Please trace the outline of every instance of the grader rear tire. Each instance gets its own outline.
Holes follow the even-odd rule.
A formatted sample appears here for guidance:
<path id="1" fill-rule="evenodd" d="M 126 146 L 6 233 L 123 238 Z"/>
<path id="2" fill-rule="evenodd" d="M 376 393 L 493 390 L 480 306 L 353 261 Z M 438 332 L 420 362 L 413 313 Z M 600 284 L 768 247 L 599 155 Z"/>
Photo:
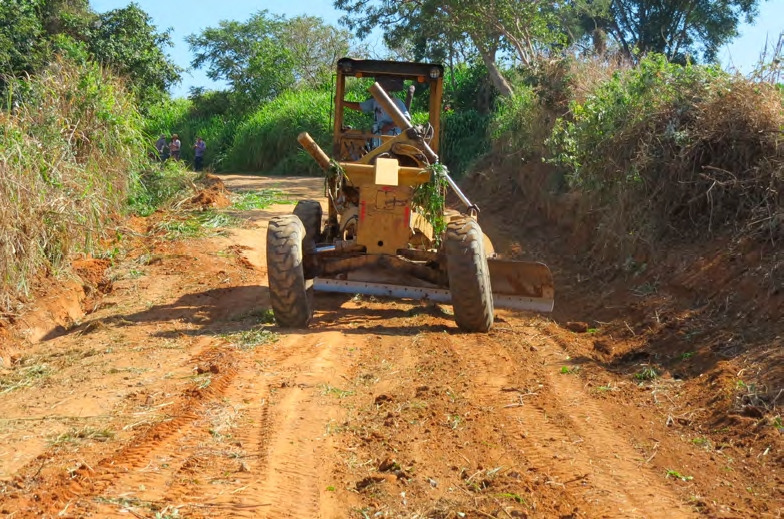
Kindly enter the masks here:
<path id="1" fill-rule="evenodd" d="M 448 222 L 445 244 L 447 259 L 447 270 L 455 320 L 460 328 L 468 332 L 487 332 L 493 324 L 494 310 L 492 292 L 486 255 L 485 256 L 483 234 L 475 219 L 464 217 Z"/>
<path id="2" fill-rule="evenodd" d="M 271 218 L 267 233 L 267 264 L 270 299 L 276 321 L 283 328 L 305 328 L 313 315 L 303 272 L 303 240 L 306 234 L 305 229 L 299 217 L 293 214 Z"/>
<path id="3" fill-rule="evenodd" d="M 321 233 L 321 224 L 323 212 L 321 205 L 317 200 L 301 200 L 296 205 L 292 213 L 300 218 L 305 230 L 305 235 L 303 243 L 305 252 L 312 251 L 315 247 Z"/>

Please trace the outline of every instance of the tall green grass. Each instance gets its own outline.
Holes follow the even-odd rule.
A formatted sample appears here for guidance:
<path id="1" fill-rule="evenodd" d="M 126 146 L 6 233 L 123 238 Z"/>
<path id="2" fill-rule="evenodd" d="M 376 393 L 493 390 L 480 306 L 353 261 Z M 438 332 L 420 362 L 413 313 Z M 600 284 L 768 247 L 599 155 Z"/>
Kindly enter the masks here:
<path id="1" fill-rule="evenodd" d="M 263 106 L 238 125 L 232 145 L 227 154 L 223 168 L 234 171 L 253 171 L 267 174 L 312 175 L 320 174 L 320 169 L 312 158 L 302 149 L 297 141 L 297 137 L 300 132 L 307 131 L 322 148 L 329 152 L 331 139 L 330 114 L 332 103 L 331 94 L 327 91 L 300 90 L 285 93 Z"/>
<path id="2" fill-rule="evenodd" d="M 142 121 L 130 96 L 121 83 L 107 75 L 98 65 L 87 63 L 78 65 L 59 57 L 34 79 L 9 81 L 8 90 L 16 105 L 0 113 L 0 292 L 0 309 L 8 309 L 15 298 L 28 292 L 31 278 L 43 270 L 56 271 L 74 251 L 91 251 L 104 232 L 104 225 L 110 217 L 123 211 L 130 185 L 128 170 L 140 170 L 146 158 Z"/>

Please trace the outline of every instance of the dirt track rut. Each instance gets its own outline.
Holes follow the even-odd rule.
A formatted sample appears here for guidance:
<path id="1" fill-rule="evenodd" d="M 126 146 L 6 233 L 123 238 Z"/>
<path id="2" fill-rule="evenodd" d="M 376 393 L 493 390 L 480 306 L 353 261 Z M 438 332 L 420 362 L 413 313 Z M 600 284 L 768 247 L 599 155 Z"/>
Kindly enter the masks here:
<path id="1" fill-rule="evenodd" d="M 141 280 L 118 283 L 107 304 L 71 331 L 37 345 L 30 354 L 44 358 L 53 351 L 93 351 L 90 357 L 73 356 L 68 368 L 45 378 L 48 398 L 34 398 L 35 384 L 6 394 L 0 406 L 1 416 L 44 415 L 49 404 L 69 392 L 75 370 L 86 370 L 80 383 L 86 397 L 106 398 L 107 414 L 98 426 L 78 416 L 64 423 L 30 422 L 26 439 L 7 424 L 0 436 L 24 453 L 0 458 L 4 479 L 0 501 L 0 513 L 13 517 L 176 517 L 360 517 L 685 517 L 699 514 L 701 503 L 713 498 L 713 515 L 728 517 L 746 511 L 741 500 L 722 502 L 714 484 L 698 480 L 701 465 L 723 463 L 668 431 L 662 413 L 613 396 L 615 376 L 591 363 L 576 363 L 562 346 L 572 335 L 544 317 L 501 312 L 490 334 L 463 334 L 456 329 L 448 306 L 319 294 L 313 326 L 307 331 L 274 330 L 278 340 L 252 348 L 237 348 L 232 334 L 257 328 L 260 313 L 267 305 L 263 242 L 267 216 L 292 208 L 284 205 L 245 214 L 252 224 L 229 235 L 182 244 L 160 243 Z M 281 187 L 302 196 L 320 196 L 320 181 L 226 177 L 230 189 Z M 112 433 L 99 438 L 93 432 L 98 428 Z M 93 357 L 100 359 L 88 368 L 82 362 Z"/>

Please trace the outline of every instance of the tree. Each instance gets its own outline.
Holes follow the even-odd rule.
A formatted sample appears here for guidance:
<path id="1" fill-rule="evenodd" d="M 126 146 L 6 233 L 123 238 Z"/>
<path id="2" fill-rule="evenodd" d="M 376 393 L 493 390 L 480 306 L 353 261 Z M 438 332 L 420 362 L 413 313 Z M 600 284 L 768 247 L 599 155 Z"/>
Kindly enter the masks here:
<path id="1" fill-rule="evenodd" d="M 199 35 L 189 35 L 186 40 L 195 56 L 191 63 L 194 68 L 206 67 L 207 75 L 211 80 L 227 82 L 234 94 L 254 104 L 274 97 L 286 89 L 287 85 L 293 82 L 290 52 L 278 44 L 278 36 L 281 31 L 283 21 L 282 17 L 270 16 L 266 10 L 254 14 L 247 22 L 229 21 L 220 21 L 217 28 L 207 28 Z"/>
<path id="2" fill-rule="evenodd" d="M 94 59 L 127 79 L 132 90 L 143 105 L 160 98 L 180 77 L 180 69 L 167 58 L 163 49 L 172 45 L 168 30 L 158 34 L 148 14 L 132 3 L 128 7 L 98 14 L 90 9 L 88 0 L 0 0 L 0 73 L 15 76 L 26 73 L 34 74 L 50 61 L 55 52 L 69 53 L 76 48 L 87 59 Z"/>
<path id="3" fill-rule="evenodd" d="M 144 106 L 162 98 L 170 87 L 180 81 L 181 68 L 170 61 L 163 49 L 172 46 L 170 29 L 158 33 L 149 15 L 136 4 L 132 3 L 125 8 L 113 10 L 100 14 L 89 30 L 87 41 L 89 49 L 95 60 L 111 68 L 118 74 L 127 78 L 133 91 Z"/>
<path id="4" fill-rule="evenodd" d="M 458 42 L 469 42 L 482 59 L 494 85 L 502 95 L 510 95 L 513 89 L 502 74 L 497 61 L 500 52 L 508 52 L 526 66 L 532 66 L 538 57 L 562 46 L 566 40 L 560 28 L 559 12 L 569 8 L 568 4 L 557 4 L 542 0 L 422 0 L 414 2 L 407 0 L 335 0 L 334 6 L 348 13 L 340 20 L 361 37 L 366 36 L 374 27 L 382 27 L 388 44 L 392 41 L 407 38 L 418 43 L 420 48 L 438 47 L 437 41 Z"/>
<path id="5" fill-rule="evenodd" d="M 216 28 L 208 28 L 198 35 L 189 35 L 186 40 L 195 56 L 191 63 L 194 68 L 206 68 L 208 78 L 227 82 L 232 92 L 246 109 L 273 98 L 286 90 L 299 86 L 317 86 L 329 78 L 336 60 L 349 50 L 350 34 L 325 23 L 318 17 L 302 16 L 290 19 L 280 16 L 271 15 L 265 10 L 254 14 L 247 22 L 221 21 Z"/>
<path id="6" fill-rule="evenodd" d="M 349 54 L 351 35 L 346 31 L 324 23 L 321 18 L 310 16 L 299 16 L 285 21 L 281 37 L 285 47 L 289 50 L 294 71 L 295 82 L 299 85 L 317 87 L 327 82 L 332 75 L 337 60 Z"/>
<path id="7" fill-rule="evenodd" d="M 756 15 L 760 0 L 604 0 L 605 10 L 598 12 L 594 11 L 591 16 L 593 22 L 617 41 L 625 54 L 633 60 L 638 56 L 653 52 L 664 54 L 671 61 L 684 62 L 689 58 L 701 57 L 707 61 L 715 61 L 720 48 L 738 35 L 738 26 L 743 21 L 751 23 Z"/>
<path id="8" fill-rule="evenodd" d="M 7 0 L 0 3 L 0 73 L 4 75 L 17 76 L 23 73 L 30 73 L 39 67 L 44 60 L 45 43 L 42 38 L 44 31 L 39 15 L 43 0 Z"/>

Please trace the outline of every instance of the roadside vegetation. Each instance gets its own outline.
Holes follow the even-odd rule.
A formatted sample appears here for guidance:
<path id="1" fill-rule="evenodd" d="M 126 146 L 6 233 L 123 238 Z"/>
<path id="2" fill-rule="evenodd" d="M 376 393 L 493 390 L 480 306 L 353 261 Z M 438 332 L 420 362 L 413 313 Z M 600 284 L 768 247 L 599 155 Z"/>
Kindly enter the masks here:
<path id="1" fill-rule="evenodd" d="M 148 215 L 188 184 L 183 166 L 153 164 L 147 156 L 152 147 L 145 131 L 145 113 L 167 96 L 167 88 L 179 80 L 180 69 L 169 61 L 164 50 L 172 43 L 167 32 L 157 32 L 148 15 L 135 4 L 101 13 L 92 12 L 87 1 L 19 1 L 0 4 L 0 38 L 0 91 L 3 95 L 0 117 L 0 314 L 13 316 L 19 303 L 30 296 L 37 279 L 66 272 L 75 253 L 89 255 L 99 250 L 125 214 Z"/>
<path id="2" fill-rule="evenodd" d="M 146 138 L 142 130 L 143 122 L 132 95 L 126 91 L 123 82 L 106 73 L 96 64 L 88 62 L 81 64 L 64 57 L 57 57 L 32 79 L 6 83 L 6 91 L 14 100 L 14 108 L 0 112 L 0 264 L 3 275 L 0 286 L 0 309 L 9 310 L 16 299 L 29 293 L 34 277 L 44 273 L 57 274 L 67 263 L 73 253 L 92 253 L 107 236 L 111 221 L 130 211 L 148 214 L 171 194 L 182 187 L 182 172 L 178 169 L 152 170 L 144 153 Z"/>

